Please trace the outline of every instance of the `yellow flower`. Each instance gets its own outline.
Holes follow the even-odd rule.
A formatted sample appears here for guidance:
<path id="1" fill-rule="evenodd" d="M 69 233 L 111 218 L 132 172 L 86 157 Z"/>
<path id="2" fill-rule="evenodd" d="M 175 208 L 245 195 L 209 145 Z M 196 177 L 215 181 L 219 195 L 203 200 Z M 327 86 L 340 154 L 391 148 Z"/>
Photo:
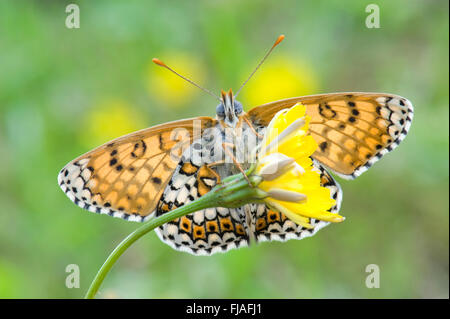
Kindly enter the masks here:
<path id="1" fill-rule="evenodd" d="M 343 222 L 344 217 L 328 211 L 335 204 L 335 200 L 331 199 L 329 189 L 321 186 L 319 172 L 314 168 L 310 157 L 318 147 L 313 137 L 307 134 L 310 117 L 305 115 L 305 106 L 299 103 L 290 109 L 280 111 L 269 124 L 263 142 L 262 142 L 255 174 L 262 177 L 262 182 L 257 186 L 268 195 L 264 200 L 268 205 L 281 212 L 296 223 L 308 228 L 312 227 L 309 222 L 310 218 L 331 222 Z"/>
<path id="2" fill-rule="evenodd" d="M 278 54 L 272 58 L 262 67 L 251 81 L 249 81 L 242 93 L 242 97 L 244 104 L 249 106 L 249 107 L 285 98 L 304 95 L 312 94 L 318 90 L 318 81 L 317 76 L 310 64 L 295 58 Z"/>
<path id="3" fill-rule="evenodd" d="M 81 137 L 82 143 L 88 147 L 90 147 L 104 143 L 112 139 L 135 131 L 146 126 L 141 117 L 131 105 L 122 99 L 112 98 L 108 98 L 100 100 L 86 115 L 85 122 Z"/>

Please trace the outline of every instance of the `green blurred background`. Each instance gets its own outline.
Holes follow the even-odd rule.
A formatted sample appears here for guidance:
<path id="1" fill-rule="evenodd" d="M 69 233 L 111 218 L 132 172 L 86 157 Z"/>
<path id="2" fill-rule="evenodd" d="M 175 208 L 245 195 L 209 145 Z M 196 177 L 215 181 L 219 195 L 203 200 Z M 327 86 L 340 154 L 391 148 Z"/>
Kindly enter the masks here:
<path id="1" fill-rule="evenodd" d="M 415 116 L 409 135 L 399 148 L 353 182 L 339 179 L 344 192 L 342 214 L 347 218 L 344 223 L 328 226 L 313 237 L 299 241 L 266 243 L 209 257 L 197 257 L 173 250 L 152 233 L 138 242 L 121 258 L 103 284 L 99 297 L 154 298 L 449 298 L 449 231 L 448 162 L 449 142 L 448 1 L 384 1 L 213 1 L 184 1 L 73 1 L 80 5 L 81 29 L 65 28 L 67 1 L 0 1 L 0 298 L 81 298 L 97 270 L 117 243 L 139 225 L 134 223 L 86 212 L 74 205 L 57 186 L 57 174 L 66 163 L 81 154 L 115 137 L 162 122 L 202 115 L 214 116 L 216 102 L 207 95 L 151 63 L 151 57 L 157 57 L 216 92 L 221 88 L 238 88 L 279 34 L 285 34 L 286 38 L 244 90 L 240 98 L 247 108 L 276 99 L 307 94 L 347 91 L 391 92 L 406 97 L 415 105 Z M 381 29 L 367 29 L 365 7 L 372 2 L 380 6 Z M 67 264 L 78 264 L 81 272 L 81 289 L 68 289 L 65 285 Z M 378 264 L 381 272 L 380 289 L 368 289 L 365 285 L 367 264 Z"/>

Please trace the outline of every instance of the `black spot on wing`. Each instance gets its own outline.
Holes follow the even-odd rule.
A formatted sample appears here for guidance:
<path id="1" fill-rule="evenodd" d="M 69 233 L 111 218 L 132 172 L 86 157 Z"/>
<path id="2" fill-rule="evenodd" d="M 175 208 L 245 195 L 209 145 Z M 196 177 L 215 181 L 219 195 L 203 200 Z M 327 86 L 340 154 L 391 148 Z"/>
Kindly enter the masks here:
<path id="1" fill-rule="evenodd" d="M 156 177 L 152 177 L 151 180 L 154 184 L 156 184 L 160 185 L 162 181 L 161 180 L 160 178 Z"/>

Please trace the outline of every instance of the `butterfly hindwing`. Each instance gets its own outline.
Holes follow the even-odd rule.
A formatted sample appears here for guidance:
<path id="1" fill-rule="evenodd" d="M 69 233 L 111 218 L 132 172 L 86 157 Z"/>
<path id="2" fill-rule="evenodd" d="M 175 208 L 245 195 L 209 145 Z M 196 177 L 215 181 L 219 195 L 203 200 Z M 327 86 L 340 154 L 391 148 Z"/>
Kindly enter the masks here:
<path id="1" fill-rule="evenodd" d="M 311 117 L 310 128 L 310 133 L 315 139 L 319 146 L 313 157 L 343 178 L 351 179 L 356 177 L 365 171 L 385 154 L 393 150 L 405 137 L 410 127 L 413 116 L 413 106 L 406 98 L 390 94 L 376 93 L 335 93 L 300 97 L 273 102 L 254 108 L 247 113 L 254 124 L 267 125 L 275 114 L 280 110 L 291 107 L 297 103 L 303 103 L 306 107 L 306 113 Z"/>
<path id="2" fill-rule="evenodd" d="M 179 157 L 183 150 L 183 145 L 191 143 L 202 129 L 214 125 L 215 120 L 208 117 L 171 122 L 146 129 L 121 137 L 103 145 L 83 155 L 67 164 L 60 172 L 58 176 L 58 183 L 67 196 L 77 205 L 89 211 L 113 216 L 135 221 L 142 221 L 154 211 L 161 195 L 179 162 Z M 195 130 L 194 125 L 198 125 L 200 130 Z"/>
<path id="3" fill-rule="evenodd" d="M 248 245 L 248 238 L 245 223 L 244 207 L 235 208 L 211 207 L 176 219 L 165 224 L 155 230 L 161 240 L 173 248 L 196 255 L 209 255 L 218 252 L 223 252 Z M 217 173 L 205 164 L 199 166 L 189 159 L 180 162 L 165 190 L 157 207 L 156 216 L 162 215 L 180 206 L 190 203 L 211 190 L 219 181 Z"/>

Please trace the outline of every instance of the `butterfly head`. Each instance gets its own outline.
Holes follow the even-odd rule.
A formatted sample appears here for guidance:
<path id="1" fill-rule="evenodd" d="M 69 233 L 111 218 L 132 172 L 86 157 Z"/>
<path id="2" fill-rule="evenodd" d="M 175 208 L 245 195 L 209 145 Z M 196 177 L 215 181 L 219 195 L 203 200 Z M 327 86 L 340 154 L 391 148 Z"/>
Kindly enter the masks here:
<path id="1" fill-rule="evenodd" d="M 235 97 L 239 94 L 241 90 L 270 54 L 277 45 L 282 42 L 285 37 L 284 35 L 280 35 L 272 46 L 251 74 L 238 90 L 235 96 L 230 88 L 229 92 L 221 91 L 221 97 L 217 96 L 210 91 L 200 86 L 191 80 L 175 71 L 160 60 L 156 58 L 153 58 L 152 61 L 157 65 L 166 69 L 209 94 L 214 97 L 221 102 L 216 109 L 217 119 L 221 121 L 226 127 L 236 128 L 239 122 L 239 117 L 243 112 L 243 108 L 241 103 L 235 100 Z"/>
<path id="2" fill-rule="evenodd" d="M 243 108 L 241 103 L 235 100 L 231 89 L 227 92 L 221 90 L 221 103 L 217 106 L 216 110 L 217 118 L 223 121 L 229 127 L 236 127 L 238 121 L 239 115 L 243 112 Z"/>

